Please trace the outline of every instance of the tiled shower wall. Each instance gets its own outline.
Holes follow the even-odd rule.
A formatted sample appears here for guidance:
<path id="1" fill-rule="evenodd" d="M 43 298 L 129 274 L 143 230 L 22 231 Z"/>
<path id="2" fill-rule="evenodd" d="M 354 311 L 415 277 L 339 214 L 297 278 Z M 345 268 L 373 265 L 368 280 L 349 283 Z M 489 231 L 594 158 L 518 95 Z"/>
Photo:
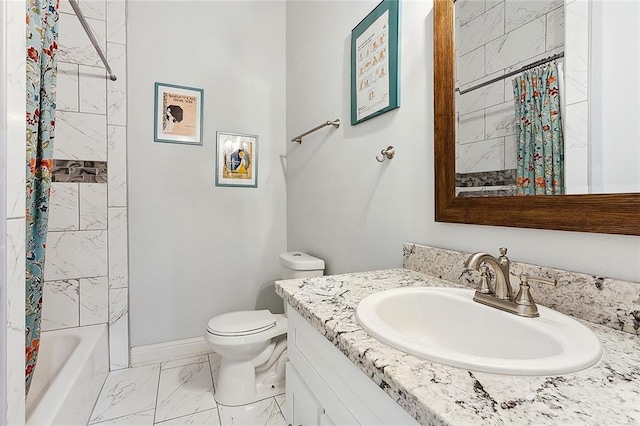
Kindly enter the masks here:
<path id="1" fill-rule="evenodd" d="M 42 330 L 50 330 L 108 323 L 111 370 L 127 367 L 129 363 L 126 160 L 126 53 L 125 0 L 80 0 L 79 4 L 117 78 L 115 82 L 107 78 L 106 70 L 68 2 L 64 0 L 60 2 L 58 82 L 54 170 L 45 272 Z"/>
<path id="2" fill-rule="evenodd" d="M 535 61 L 563 51 L 564 45 L 564 0 L 545 0 L 533 1 L 511 0 L 498 1 L 458 0 L 456 4 L 456 38 L 458 87 L 464 89 L 521 67 Z M 456 102 L 459 122 L 456 152 L 456 172 L 469 173 L 516 169 L 516 145 L 514 121 L 512 78 L 508 78 L 457 97 Z"/>

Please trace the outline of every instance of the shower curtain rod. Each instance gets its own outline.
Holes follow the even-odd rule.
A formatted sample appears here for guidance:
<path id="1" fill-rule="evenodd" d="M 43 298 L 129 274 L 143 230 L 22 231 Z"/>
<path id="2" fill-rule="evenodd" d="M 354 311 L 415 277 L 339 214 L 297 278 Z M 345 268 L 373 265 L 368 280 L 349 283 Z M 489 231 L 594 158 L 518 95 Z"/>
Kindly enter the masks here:
<path id="1" fill-rule="evenodd" d="M 118 80 L 116 76 L 113 72 L 104 54 L 100 48 L 97 41 L 90 28 L 83 14 L 78 5 L 77 0 L 68 0 L 75 13 L 86 33 L 99 56 L 104 64 L 106 69 L 109 74 L 110 80 L 114 81 Z"/>
<path id="2" fill-rule="evenodd" d="M 462 90 L 456 87 L 455 91 L 463 95 L 479 88 L 484 87 L 491 84 L 530 69 L 558 59 L 564 57 L 564 52 L 561 52 L 552 56 L 536 61 L 524 66 L 519 69 L 479 84 L 470 88 Z"/>

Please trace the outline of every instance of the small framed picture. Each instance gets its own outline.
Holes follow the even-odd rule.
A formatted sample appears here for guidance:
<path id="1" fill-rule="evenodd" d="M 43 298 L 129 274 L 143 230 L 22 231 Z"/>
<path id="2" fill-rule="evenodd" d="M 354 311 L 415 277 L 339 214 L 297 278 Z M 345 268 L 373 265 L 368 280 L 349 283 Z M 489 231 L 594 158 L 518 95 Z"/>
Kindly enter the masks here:
<path id="1" fill-rule="evenodd" d="M 399 78 L 399 30 L 400 0 L 384 0 L 352 30 L 351 39 L 351 124 L 354 125 L 400 107 Z"/>
<path id="2" fill-rule="evenodd" d="M 155 82 L 155 98 L 154 141 L 160 142 L 196 145 L 202 145 L 203 141 L 202 134 L 203 110 L 203 89 L 194 88 Z"/>
<path id="3" fill-rule="evenodd" d="M 218 131 L 216 135 L 217 144 L 216 175 L 215 184 L 216 186 L 257 188 L 257 161 L 258 135 L 253 135 Z"/>

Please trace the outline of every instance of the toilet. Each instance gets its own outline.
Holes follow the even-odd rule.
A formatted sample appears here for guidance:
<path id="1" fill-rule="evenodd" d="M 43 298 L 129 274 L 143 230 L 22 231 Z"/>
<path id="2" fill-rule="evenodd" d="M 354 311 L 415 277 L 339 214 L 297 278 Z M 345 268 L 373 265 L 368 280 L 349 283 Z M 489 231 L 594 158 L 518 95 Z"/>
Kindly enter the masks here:
<path id="1" fill-rule="evenodd" d="M 221 356 L 221 362 L 215 388 L 215 399 L 219 404 L 231 406 L 243 405 L 280 394 L 285 392 L 285 384 L 284 375 L 287 358 L 286 344 L 287 320 L 284 314 L 274 314 L 267 310 L 255 310 L 253 311 L 239 311 L 222 314 L 211 319 L 208 323 L 205 338 L 210 344 L 215 352 Z M 322 276 L 324 272 L 324 261 L 301 252 L 288 252 L 280 254 L 281 274 L 282 279 L 300 278 Z"/>

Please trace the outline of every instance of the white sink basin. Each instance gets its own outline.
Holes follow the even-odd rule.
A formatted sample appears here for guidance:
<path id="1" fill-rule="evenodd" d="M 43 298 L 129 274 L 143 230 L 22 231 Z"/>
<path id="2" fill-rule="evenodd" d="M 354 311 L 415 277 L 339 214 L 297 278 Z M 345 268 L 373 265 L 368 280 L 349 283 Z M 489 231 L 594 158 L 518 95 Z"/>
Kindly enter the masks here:
<path id="1" fill-rule="evenodd" d="M 448 288 L 408 287 L 389 290 L 373 294 L 363 299 L 356 309 L 356 320 L 367 332 L 379 340 L 397 349 L 435 362 L 471 370 L 514 375 L 556 375 L 576 372 L 592 366 L 600 360 L 602 354 L 600 342 L 590 330 L 570 317 L 539 305 L 540 318 L 523 318 L 473 301 L 474 290 Z"/>

